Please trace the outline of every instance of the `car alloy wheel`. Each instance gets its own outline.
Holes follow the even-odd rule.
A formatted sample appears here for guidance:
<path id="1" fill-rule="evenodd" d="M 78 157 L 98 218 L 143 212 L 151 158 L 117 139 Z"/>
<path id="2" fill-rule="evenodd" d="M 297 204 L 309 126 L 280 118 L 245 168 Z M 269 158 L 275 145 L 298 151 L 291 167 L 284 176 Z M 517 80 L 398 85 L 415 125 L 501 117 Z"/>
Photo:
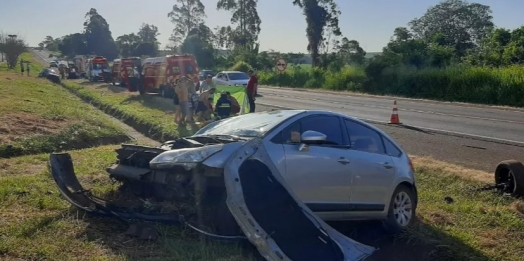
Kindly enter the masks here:
<path id="1" fill-rule="evenodd" d="M 405 227 L 405 226 L 409 225 L 413 215 L 412 205 L 412 201 L 410 197 L 406 192 L 402 191 L 398 192 L 400 193 L 397 193 L 394 199 L 394 203 L 393 210 L 394 217 L 399 226 Z"/>

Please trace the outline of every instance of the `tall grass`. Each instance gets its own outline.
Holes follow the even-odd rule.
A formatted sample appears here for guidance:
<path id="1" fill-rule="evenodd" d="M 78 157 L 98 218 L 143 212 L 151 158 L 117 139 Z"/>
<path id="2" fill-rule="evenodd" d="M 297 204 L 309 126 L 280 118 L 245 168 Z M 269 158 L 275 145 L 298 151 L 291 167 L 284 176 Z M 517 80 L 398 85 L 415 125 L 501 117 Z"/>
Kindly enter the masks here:
<path id="1" fill-rule="evenodd" d="M 392 95 L 408 97 L 498 105 L 503 105 L 519 107 L 524 107 L 524 67 L 516 66 L 503 68 L 469 67 L 458 66 L 445 68 L 431 68 L 419 70 L 408 68 L 386 68 L 380 75 L 373 77 L 367 77 L 363 69 L 356 67 L 346 67 L 338 72 L 327 71 L 319 68 L 295 68 L 281 74 L 273 72 L 259 72 L 259 79 L 262 84 L 290 87 L 321 88 L 332 90 L 341 90 L 386 95 Z"/>
<path id="2" fill-rule="evenodd" d="M 363 68 L 353 67 L 346 67 L 339 72 L 334 72 L 318 68 L 313 68 L 309 67 L 303 68 L 297 66 L 290 69 L 283 73 L 277 73 L 273 71 L 269 72 L 259 72 L 258 74 L 261 84 L 290 87 L 321 88 L 333 90 L 363 91 L 362 87 L 365 82 L 366 78 Z"/>

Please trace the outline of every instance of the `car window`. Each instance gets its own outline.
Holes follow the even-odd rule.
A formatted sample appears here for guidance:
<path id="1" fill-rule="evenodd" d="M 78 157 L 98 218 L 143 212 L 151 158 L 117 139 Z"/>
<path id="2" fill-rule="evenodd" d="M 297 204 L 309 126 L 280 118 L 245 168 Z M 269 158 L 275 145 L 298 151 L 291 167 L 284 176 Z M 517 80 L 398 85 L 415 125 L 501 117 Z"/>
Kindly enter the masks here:
<path id="1" fill-rule="evenodd" d="M 301 137 L 300 122 L 296 122 L 286 128 L 282 133 L 281 139 L 280 143 L 289 144 L 296 144 L 300 143 Z"/>
<path id="2" fill-rule="evenodd" d="M 330 116 L 315 116 L 311 117 L 308 117 L 301 120 L 301 129 L 302 133 L 309 130 L 318 132 L 322 133 L 327 136 L 327 142 L 333 145 L 345 145 L 342 129 L 339 121 L 338 117 Z"/>
<path id="3" fill-rule="evenodd" d="M 249 79 L 249 75 L 246 75 L 248 74 L 241 72 L 243 73 L 229 73 L 227 74 L 229 79 L 234 80 L 247 80 Z"/>
<path id="4" fill-rule="evenodd" d="M 402 154 L 401 150 L 396 147 L 388 138 L 384 137 L 383 137 L 382 141 L 383 140 L 387 155 L 395 157 L 400 157 Z"/>
<path id="5" fill-rule="evenodd" d="M 351 148 L 355 150 L 367 152 L 372 153 L 385 154 L 384 147 L 381 136 L 378 132 L 363 125 L 353 121 L 345 119 L 347 120 L 344 120 L 347 130 L 350 142 Z"/>

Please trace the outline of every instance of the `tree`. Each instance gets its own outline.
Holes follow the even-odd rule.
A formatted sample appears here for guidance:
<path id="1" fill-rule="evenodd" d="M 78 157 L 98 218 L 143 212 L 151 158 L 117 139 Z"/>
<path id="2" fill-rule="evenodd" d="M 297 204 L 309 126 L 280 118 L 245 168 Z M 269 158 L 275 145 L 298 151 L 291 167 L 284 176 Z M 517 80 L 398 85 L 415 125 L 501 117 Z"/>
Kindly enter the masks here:
<path id="1" fill-rule="evenodd" d="M 115 59 L 118 55 L 118 49 L 113 38 L 107 22 L 97 11 L 96 9 L 92 8 L 85 14 L 86 20 L 84 24 L 84 33 L 86 37 L 86 41 L 87 49 L 90 54 L 100 55 L 105 57 L 109 59 Z"/>
<path id="2" fill-rule="evenodd" d="M 170 21 L 176 26 L 170 39 L 177 44 L 181 44 L 188 35 L 191 30 L 198 27 L 199 25 L 203 23 L 203 20 L 206 16 L 205 11 L 205 7 L 200 0 L 177 0 L 177 4 L 173 5 L 172 11 L 168 13 L 168 17 L 172 20 Z"/>
<path id="3" fill-rule="evenodd" d="M 189 53 L 194 55 L 200 67 L 205 68 L 212 68 L 214 65 L 213 59 L 214 51 L 211 44 L 203 39 L 197 34 L 189 34 L 185 39 L 183 43 L 180 48 L 183 53 Z"/>
<path id="4" fill-rule="evenodd" d="M 159 36 L 158 29 L 156 26 L 148 24 L 142 24 L 137 34 L 138 37 L 140 37 L 141 42 L 149 43 L 153 43 L 157 44 L 158 43 L 157 36 Z"/>
<path id="5" fill-rule="evenodd" d="M 133 55 L 134 51 L 141 42 L 141 37 L 133 33 L 130 34 L 127 34 L 117 37 L 116 41 L 116 45 L 117 45 L 120 52 L 121 56 L 126 57 Z"/>
<path id="6" fill-rule="evenodd" d="M 442 44 L 454 48 L 457 56 L 464 56 L 468 50 L 479 46 L 482 40 L 485 39 L 491 29 L 494 25 L 492 21 L 491 10 L 489 6 L 483 5 L 476 3 L 469 3 L 464 0 L 445 0 L 435 6 L 429 8 L 422 17 L 412 20 L 409 24 L 417 39 L 422 39 L 427 42 L 431 42 L 434 38 L 436 34 L 442 34 Z"/>
<path id="7" fill-rule="evenodd" d="M 319 64 L 319 60 L 320 54 L 319 50 L 324 40 L 324 30 L 327 28 L 331 30 L 335 36 L 340 36 L 341 34 L 338 22 L 338 17 L 340 14 L 338 7 L 333 0 L 294 0 L 292 4 L 299 6 L 303 11 L 303 13 L 306 18 L 307 27 L 306 32 L 309 44 L 307 49 L 311 54 L 313 68 Z"/>
<path id="8" fill-rule="evenodd" d="M 359 65 L 363 65 L 365 61 L 365 57 L 366 53 L 360 46 L 358 41 L 354 40 L 349 40 L 348 38 L 344 37 L 341 41 L 340 45 L 337 48 L 338 52 L 344 62 L 351 63 Z"/>
<path id="9" fill-rule="evenodd" d="M 155 43 L 149 42 L 141 42 L 143 43 L 139 43 L 133 51 L 133 56 L 155 56 L 157 53 L 157 46 Z"/>
<path id="10" fill-rule="evenodd" d="M 253 43 L 258 40 L 258 36 L 261 30 L 260 26 L 261 20 L 257 11 L 257 6 L 258 0 L 219 0 L 217 3 L 217 10 L 224 10 L 232 12 L 231 23 L 233 24 L 237 24 L 237 28 L 231 31 L 234 43 L 241 46 Z"/>
<path id="11" fill-rule="evenodd" d="M 64 55 L 68 57 L 74 57 L 75 55 L 86 54 L 88 53 L 86 38 L 84 34 L 80 33 L 76 33 L 74 34 L 70 34 L 63 37 L 60 44 L 58 46 L 58 50 Z"/>
<path id="12" fill-rule="evenodd" d="M 46 36 L 45 40 L 38 45 L 43 44 L 44 48 L 50 51 L 56 52 L 57 50 L 58 52 L 58 45 L 59 45 L 61 41 L 59 37 L 55 39 L 51 36 Z"/>
<path id="13" fill-rule="evenodd" d="M 0 33 L 0 53 L 4 53 L 9 70 L 10 69 L 14 69 L 17 64 L 19 56 L 27 50 L 27 46 L 24 40 L 17 37 L 17 35 Z"/>

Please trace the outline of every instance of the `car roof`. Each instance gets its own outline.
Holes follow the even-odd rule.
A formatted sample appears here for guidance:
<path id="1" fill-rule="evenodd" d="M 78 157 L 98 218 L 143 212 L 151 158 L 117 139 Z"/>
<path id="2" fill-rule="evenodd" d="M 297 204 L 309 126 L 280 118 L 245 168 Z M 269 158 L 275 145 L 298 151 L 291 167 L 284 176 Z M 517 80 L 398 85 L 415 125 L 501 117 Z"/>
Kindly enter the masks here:
<path id="1" fill-rule="evenodd" d="M 237 71 L 221 71 L 218 73 L 243 73 L 245 72 Z"/>

